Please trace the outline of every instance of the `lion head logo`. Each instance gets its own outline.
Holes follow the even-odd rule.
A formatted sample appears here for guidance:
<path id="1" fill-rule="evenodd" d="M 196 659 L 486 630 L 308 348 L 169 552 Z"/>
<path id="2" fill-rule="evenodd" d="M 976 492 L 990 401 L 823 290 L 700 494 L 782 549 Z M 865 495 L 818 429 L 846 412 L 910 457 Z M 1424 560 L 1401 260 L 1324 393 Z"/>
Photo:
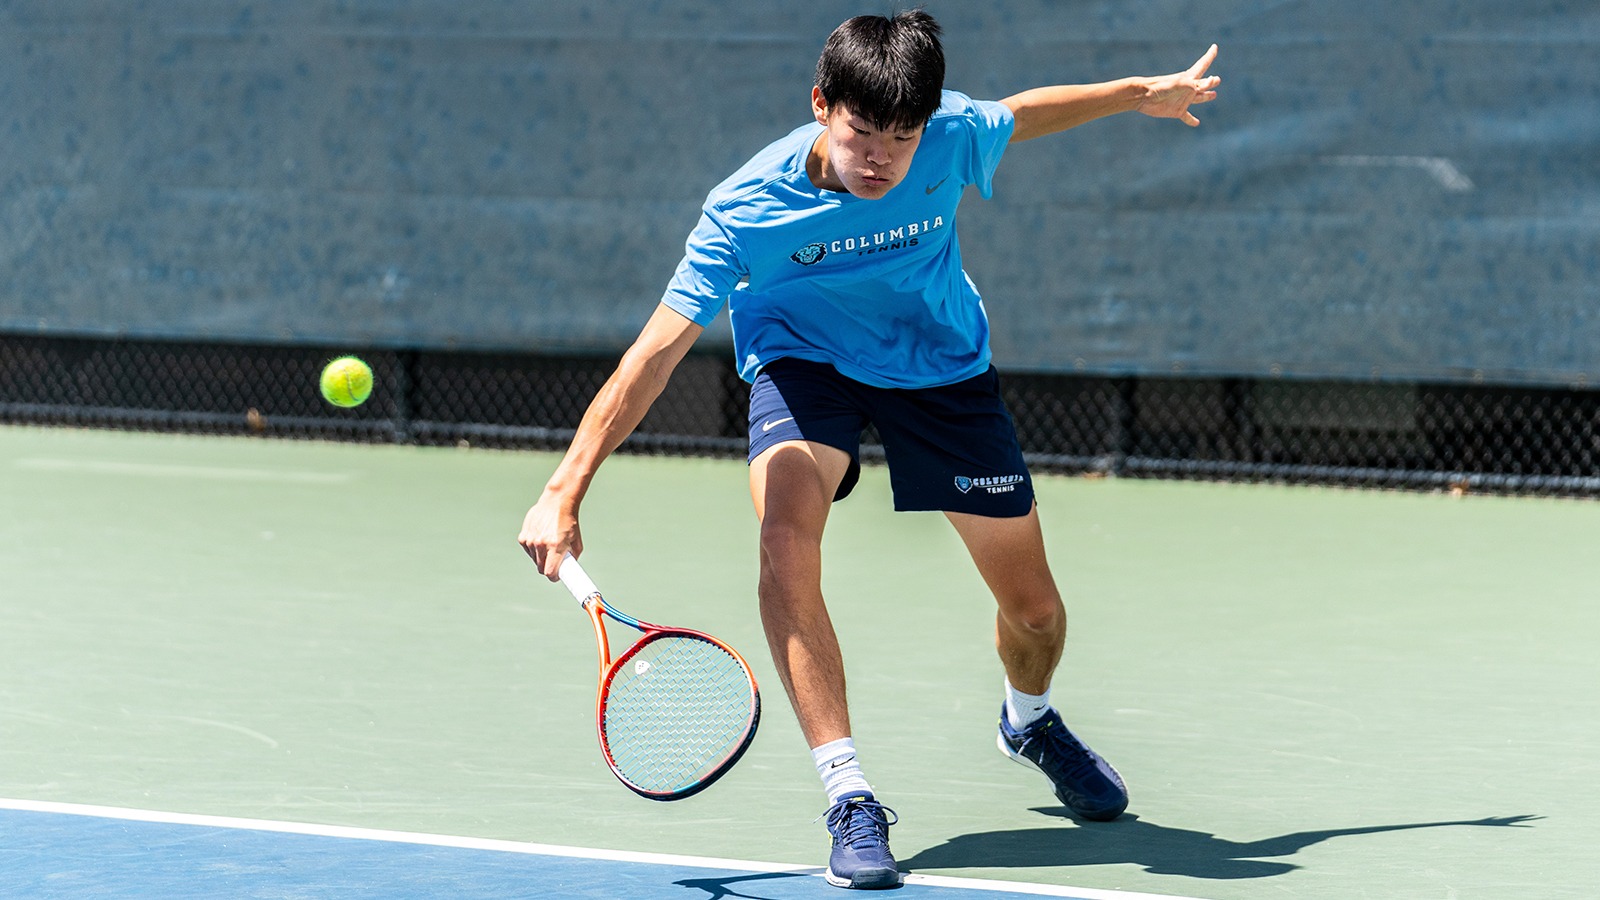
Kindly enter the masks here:
<path id="1" fill-rule="evenodd" d="M 803 266 L 811 266 L 821 261 L 827 254 L 825 245 L 821 243 L 812 243 L 796 251 L 790 258 L 795 262 Z"/>

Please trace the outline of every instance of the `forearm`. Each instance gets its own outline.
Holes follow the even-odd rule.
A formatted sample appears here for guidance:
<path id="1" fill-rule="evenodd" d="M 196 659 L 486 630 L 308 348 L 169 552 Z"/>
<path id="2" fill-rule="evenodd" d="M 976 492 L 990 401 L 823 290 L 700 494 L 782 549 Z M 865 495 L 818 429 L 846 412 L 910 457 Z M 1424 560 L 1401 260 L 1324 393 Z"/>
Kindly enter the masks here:
<path id="1" fill-rule="evenodd" d="M 1134 77 L 1107 82 L 1084 85 L 1063 85 L 1034 88 L 1001 100 L 1014 113 L 1015 123 L 1011 141 L 1017 142 L 1063 131 L 1102 117 L 1137 110 L 1150 96 L 1150 79 Z"/>
<path id="2" fill-rule="evenodd" d="M 565 456 L 545 486 L 545 497 L 557 497 L 573 508 L 580 502 L 601 463 L 634 431 L 667 384 L 674 370 L 703 329 L 665 307 L 660 306 L 588 407 Z"/>
<path id="3" fill-rule="evenodd" d="M 545 494 L 563 496 L 575 505 L 581 500 L 599 467 L 636 428 L 664 388 L 670 376 L 671 366 L 662 364 L 661 359 L 639 359 L 632 350 L 598 392 L 582 418 L 567 452 L 545 487 Z"/>

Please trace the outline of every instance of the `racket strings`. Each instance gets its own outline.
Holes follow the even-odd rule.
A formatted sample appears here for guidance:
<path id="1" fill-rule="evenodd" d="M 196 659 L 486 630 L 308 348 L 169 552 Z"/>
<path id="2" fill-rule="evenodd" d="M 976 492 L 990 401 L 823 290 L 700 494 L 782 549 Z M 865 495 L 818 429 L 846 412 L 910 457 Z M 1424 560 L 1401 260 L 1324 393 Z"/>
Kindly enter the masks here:
<path id="1" fill-rule="evenodd" d="M 634 785 L 649 791 L 674 791 L 703 780 L 743 745 L 754 714 L 750 675 L 738 659 L 716 644 L 696 637 L 672 635 L 651 640 L 620 664 L 610 684 L 601 723 L 616 771 Z"/>

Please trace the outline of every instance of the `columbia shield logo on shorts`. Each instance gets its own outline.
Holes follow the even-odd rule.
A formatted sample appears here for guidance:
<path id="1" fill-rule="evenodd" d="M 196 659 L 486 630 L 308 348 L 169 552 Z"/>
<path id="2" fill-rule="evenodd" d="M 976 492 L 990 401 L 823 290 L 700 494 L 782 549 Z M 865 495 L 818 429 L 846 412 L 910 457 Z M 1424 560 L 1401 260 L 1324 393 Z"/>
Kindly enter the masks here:
<path id="1" fill-rule="evenodd" d="M 956 476 L 954 480 L 956 488 L 963 494 L 969 492 L 973 484 L 972 479 L 964 476 Z"/>
<path id="2" fill-rule="evenodd" d="M 826 246 L 821 242 L 809 244 L 796 251 L 790 258 L 795 262 L 804 266 L 814 265 L 822 260 L 827 254 Z"/>

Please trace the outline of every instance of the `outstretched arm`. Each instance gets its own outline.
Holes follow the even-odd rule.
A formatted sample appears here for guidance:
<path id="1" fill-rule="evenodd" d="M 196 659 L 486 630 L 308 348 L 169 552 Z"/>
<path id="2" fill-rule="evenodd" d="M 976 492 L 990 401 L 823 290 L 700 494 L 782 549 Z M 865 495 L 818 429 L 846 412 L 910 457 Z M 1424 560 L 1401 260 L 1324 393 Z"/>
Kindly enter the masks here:
<path id="1" fill-rule="evenodd" d="M 539 499 L 526 515 L 518 541 L 548 579 L 555 581 L 560 563 L 568 549 L 576 556 L 583 551 L 577 512 L 599 465 L 632 433 L 667 384 L 671 374 L 704 329 L 665 305 L 659 306 L 589 406 L 564 457 L 548 481 Z"/>
<path id="2" fill-rule="evenodd" d="M 1066 130 L 1104 116 L 1133 111 L 1156 117 L 1178 119 L 1193 127 L 1200 122 L 1189 110 L 1189 106 L 1215 100 L 1220 77 L 1205 74 L 1219 51 L 1213 44 L 1204 55 L 1185 71 L 1164 76 L 1127 78 L 1098 84 L 1042 87 L 1024 91 L 1000 101 L 1012 110 L 1016 120 L 1011 141 L 1018 142 Z"/>

